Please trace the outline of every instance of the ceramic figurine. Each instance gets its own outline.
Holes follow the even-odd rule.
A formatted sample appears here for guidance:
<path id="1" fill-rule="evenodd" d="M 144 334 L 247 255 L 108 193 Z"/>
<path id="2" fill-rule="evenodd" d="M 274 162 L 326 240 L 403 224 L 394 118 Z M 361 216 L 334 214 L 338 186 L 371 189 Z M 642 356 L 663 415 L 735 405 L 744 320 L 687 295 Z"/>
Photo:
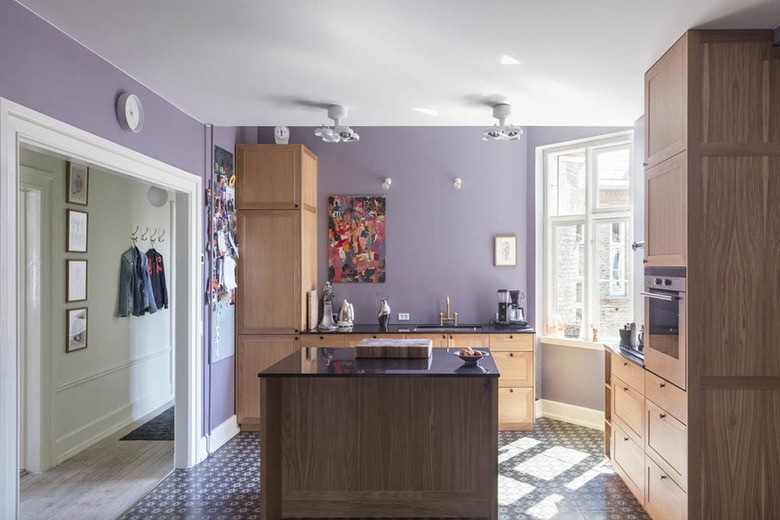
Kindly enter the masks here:
<path id="1" fill-rule="evenodd" d="M 378 319 L 381 331 L 386 332 L 388 331 L 389 319 L 391 310 L 386 297 L 381 300 L 380 308 L 378 314 Z"/>

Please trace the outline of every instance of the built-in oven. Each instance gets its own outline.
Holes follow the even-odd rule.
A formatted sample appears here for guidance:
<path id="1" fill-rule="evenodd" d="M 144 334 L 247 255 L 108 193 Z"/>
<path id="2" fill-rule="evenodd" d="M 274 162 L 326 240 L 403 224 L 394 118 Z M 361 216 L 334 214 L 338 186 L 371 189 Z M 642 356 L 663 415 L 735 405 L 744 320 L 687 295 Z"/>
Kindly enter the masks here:
<path id="1" fill-rule="evenodd" d="M 644 336 L 645 358 L 646 369 L 685 390 L 686 384 L 687 351 L 686 346 L 686 287 L 685 268 L 672 268 L 646 267 L 645 272 L 645 286 L 642 294 L 645 300 L 645 311 L 646 327 Z"/>

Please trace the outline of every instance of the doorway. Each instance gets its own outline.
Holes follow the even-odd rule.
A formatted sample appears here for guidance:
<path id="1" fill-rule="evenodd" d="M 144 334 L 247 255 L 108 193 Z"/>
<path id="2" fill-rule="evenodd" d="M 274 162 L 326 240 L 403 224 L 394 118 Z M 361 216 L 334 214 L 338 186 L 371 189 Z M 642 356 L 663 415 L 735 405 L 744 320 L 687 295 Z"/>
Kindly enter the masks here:
<path id="1" fill-rule="evenodd" d="M 0 99 L 0 278 L 14 281 L 21 268 L 18 256 L 19 251 L 17 201 L 20 184 L 19 147 L 26 147 L 61 156 L 116 172 L 120 175 L 157 185 L 171 192 L 177 208 L 175 219 L 176 233 L 169 236 L 180 253 L 176 259 L 175 275 L 171 290 L 175 342 L 173 346 L 176 406 L 174 461 L 176 467 L 191 467 L 206 458 L 206 441 L 203 435 L 202 376 L 202 334 L 201 277 L 202 181 L 200 177 L 160 162 L 4 99 Z M 0 286 L 0 501 L 3 505 L 0 518 L 17 518 L 19 511 L 19 500 L 20 400 L 19 381 L 21 328 L 17 309 L 18 289 L 14 282 Z"/>

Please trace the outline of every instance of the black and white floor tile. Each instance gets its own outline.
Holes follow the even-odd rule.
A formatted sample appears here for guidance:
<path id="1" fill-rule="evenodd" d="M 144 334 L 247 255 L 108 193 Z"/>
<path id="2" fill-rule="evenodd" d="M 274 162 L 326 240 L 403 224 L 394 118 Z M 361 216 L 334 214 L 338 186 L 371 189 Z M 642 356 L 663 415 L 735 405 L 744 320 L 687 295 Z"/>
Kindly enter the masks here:
<path id="1" fill-rule="evenodd" d="M 542 417 L 531 432 L 501 432 L 499 444 L 499 516 L 500 520 L 602 520 L 643 520 L 649 518 L 603 456 L 603 432 Z M 158 520 L 203 519 L 213 520 L 259 519 L 259 441 L 256 433 L 241 433 L 197 467 L 187 470 L 176 470 L 125 515 L 122 520 Z"/>

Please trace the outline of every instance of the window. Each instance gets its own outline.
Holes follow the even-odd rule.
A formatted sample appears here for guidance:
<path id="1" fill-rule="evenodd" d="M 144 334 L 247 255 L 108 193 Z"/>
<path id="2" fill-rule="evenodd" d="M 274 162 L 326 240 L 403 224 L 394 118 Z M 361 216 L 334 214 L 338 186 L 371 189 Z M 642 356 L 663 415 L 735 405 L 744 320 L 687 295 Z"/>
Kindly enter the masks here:
<path id="1" fill-rule="evenodd" d="M 591 339 L 592 328 L 597 328 L 601 338 L 617 337 L 619 327 L 633 320 L 633 306 L 631 294 L 631 257 L 630 251 L 632 224 L 631 189 L 632 134 L 628 133 L 617 136 L 595 139 L 571 145 L 554 146 L 545 150 L 543 156 L 545 187 L 545 334 Z"/>

